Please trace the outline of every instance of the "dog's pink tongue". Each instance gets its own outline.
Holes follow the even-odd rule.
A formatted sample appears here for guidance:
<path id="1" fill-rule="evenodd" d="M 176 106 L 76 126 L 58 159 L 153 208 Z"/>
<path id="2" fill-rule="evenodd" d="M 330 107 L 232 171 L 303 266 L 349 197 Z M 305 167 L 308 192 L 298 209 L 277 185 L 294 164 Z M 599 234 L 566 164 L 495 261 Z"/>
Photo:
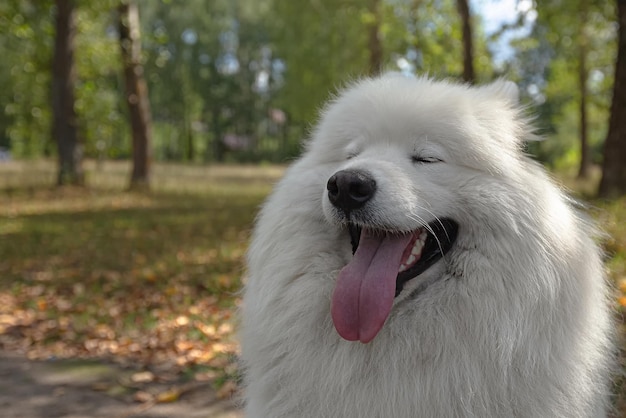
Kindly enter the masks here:
<path id="1" fill-rule="evenodd" d="M 411 236 L 383 236 L 379 237 L 371 235 L 369 231 L 363 229 L 358 247 L 351 262 L 340 271 L 332 298 L 331 315 L 337 332 L 345 339 L 351 341 L 359 340 L 364 343 L 371 341 L 379 332 L 388 316 L 394 301 L 396 280 L 404 250 L 411 240 Z"/>

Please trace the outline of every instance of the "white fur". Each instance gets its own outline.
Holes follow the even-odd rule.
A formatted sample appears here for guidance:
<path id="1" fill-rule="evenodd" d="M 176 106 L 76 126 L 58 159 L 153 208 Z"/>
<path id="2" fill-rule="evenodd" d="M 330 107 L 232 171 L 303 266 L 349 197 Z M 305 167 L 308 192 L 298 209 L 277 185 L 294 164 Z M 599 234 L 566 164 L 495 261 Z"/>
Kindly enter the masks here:
<path id="1" fill-rule="evenodd" d="M 578 216 L 540 166 L 523 156 L 520 146 L 533 135 L 517 104 L 517 89 L 503 80 L 480 88 L 429 80 L 388 76 L 357 82 L 327 106 L 304 155 L 287 172 L 261 211 L 248 256 L 249 278 L 245 288 L 241 336 L 247 417 L 296 417 L 359 418 L 376 417 L 598 417 L 607 414 L 612 325 L 599 250 L 590 237 L 593 229 Z M 459 234 L 453 249 L 430 269 L 407 284 L 380 333 L 368 344 L 343 340 L 334 329 L 330 315 L 330 301 L 338 272 L 352 257 L 348 233 L 337 219 L 326 195 L 326 182 L 333 173 L 346 168 L 366 169 L 373 174 L 379 187 L 370 205 L 376 227 L 409 231 L 438 217 L 451 217 L 459 223 Z M 417 298 L 409 298 L 410 290 L 426 279 L 433 283 Z M 411 162 L 413 154 L 439 158 L 444 162 L 428 164 Z"/>

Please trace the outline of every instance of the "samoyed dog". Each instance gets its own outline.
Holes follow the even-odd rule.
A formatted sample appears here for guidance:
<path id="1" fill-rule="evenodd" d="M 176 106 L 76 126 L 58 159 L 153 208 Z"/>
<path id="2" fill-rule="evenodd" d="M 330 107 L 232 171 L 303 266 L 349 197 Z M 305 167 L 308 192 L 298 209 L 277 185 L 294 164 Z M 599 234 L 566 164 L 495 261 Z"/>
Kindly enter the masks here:
<path id="1" fill-rule="evenodd" d="M 342 92 L 325 108 L 302 157 L 286 173 L 260 212 L 248 256 L 249 278 L 244 289 L 241 340 L 245 379 L 245 405 L 247 417 L 405 418 L 424 417 L 598 417 L 607 415 L 612 325 L 600 252 L 591 237 L 593 230 L 539 165 L 522 154 L 523 141 L 533 138 L 533 130 L 518 104 L 517 86 L 504 80 L 478 87 L 387 74 L 379 78 L 361 80 Z"/>

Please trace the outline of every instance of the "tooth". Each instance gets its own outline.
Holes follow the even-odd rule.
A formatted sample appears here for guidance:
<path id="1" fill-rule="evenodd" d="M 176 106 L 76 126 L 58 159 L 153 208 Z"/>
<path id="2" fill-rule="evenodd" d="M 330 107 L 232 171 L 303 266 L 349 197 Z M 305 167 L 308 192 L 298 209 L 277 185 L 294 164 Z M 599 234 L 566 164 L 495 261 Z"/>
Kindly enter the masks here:
<path id="1" fill-rule="evenodd" d="M 411 265 L 415 262 L 416 258 L 412 253 L 407 260 L 406 264 L 408 265 L 406 266 Z"/>
<path id="2" fill-rule="evenodd" d="M 411 254 L 416 256 L 420 254 L 421 254 L 422 249 L 424 244 L 419 241 L 417 241 L 411 251 Z"/>
<path id="3" fill-rule="evenodd" d="M 407 268 L 407 266 L 403 264 L 402 264 L 399 269 L 399 272 L 402 272 L 406 270 Z"/>

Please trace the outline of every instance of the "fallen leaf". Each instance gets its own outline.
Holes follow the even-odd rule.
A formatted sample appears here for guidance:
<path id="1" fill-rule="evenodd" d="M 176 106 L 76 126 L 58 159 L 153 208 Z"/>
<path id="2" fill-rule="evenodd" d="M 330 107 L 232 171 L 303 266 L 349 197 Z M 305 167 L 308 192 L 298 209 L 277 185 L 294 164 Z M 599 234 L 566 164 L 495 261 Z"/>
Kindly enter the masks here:
<path id="1" fill-rule="evenodd" d="M 133 395 L 133 399 L 138 402 L 145 403 L 154 401 L 154 396 L 148 392 L 144 391 L 138 391 Z"/>
<path id="2" fill-rule="evenodd" d="M 91 385 L 91 389 L 95 391 L 101 392 L 108 391 L 112 386 L 112 384 L 105 382 L 96 382 Z"/>
<path id="3" fill-rule="evenodd" d="M 156 402 L 159 403 L 169 403 L 174 402 L 178 400 L 181 394 L 181 392 L 178 388 L 174 388 L 160 393 L 156 395 Z"/>
<path id="4" fill-rule="evenodd" d="M 155 380 L 155 376 L 152 372 L 148 371 L 141 371 L 143 372 L 138 372 L 133 374 L 131 377 L 132 382 L 137 383 L 146 383 L 151 382 Z"/>
<path id="5" fill-rule="evenodd" d="M 176 318 L 176 321 L 175 321 L 178 326 L 185 326 L 189 324 L 189 318 L 186 316 L 181 315 Z"/>

